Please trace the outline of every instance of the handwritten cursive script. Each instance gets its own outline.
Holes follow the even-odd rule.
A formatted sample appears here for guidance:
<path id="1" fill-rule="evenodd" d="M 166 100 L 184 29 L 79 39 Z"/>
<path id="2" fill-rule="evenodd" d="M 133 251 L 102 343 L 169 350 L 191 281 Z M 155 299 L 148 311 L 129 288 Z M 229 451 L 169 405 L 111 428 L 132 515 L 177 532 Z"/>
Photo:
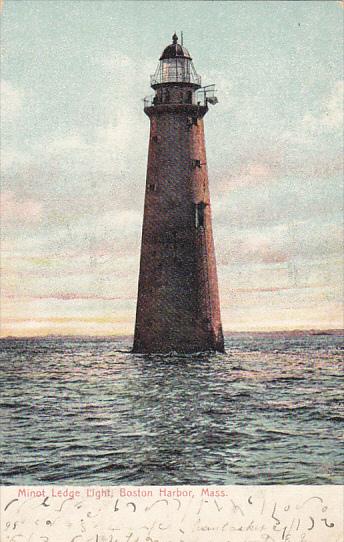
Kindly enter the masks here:
<path id="1" fill-rule="evenodd" d="M 343 542 L 343 488 L 339 486 L 232 486 L 214 487 L 185 486 L 173 487 L 94 487 L 64 487 L 56 486 L 34 487 L 10 487 L 1 488 L 1 541 L 6 542 L 316 542 Z"/>

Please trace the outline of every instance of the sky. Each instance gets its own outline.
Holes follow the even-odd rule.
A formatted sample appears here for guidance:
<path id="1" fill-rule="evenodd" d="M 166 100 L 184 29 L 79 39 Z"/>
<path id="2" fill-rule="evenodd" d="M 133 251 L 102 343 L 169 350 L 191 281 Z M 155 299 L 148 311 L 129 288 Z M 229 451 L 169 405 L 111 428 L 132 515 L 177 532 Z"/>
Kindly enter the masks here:
<path id="1" fill-rule="evenodd" d="M 143 97 L 153 93 L 148 78 L 154 72 L 161 53 L 175 31 L 183 30 L 185 43 L 204 84 L 216 83 L 218 102 L 205 117 L 206 145 L 223 326 L 225 331 L 250 331 L 339 328 L 343 326 L 343 245 L 343 169 L 343 3 L 338 1 L 304 1 L 290 2 L 258 1 L 186 1 L 4 0 L 2 12 L 1 96 L 2 242 L 1 332 L 3 336 L 35 336 L 52 334 L 103 335 L 132 334 L 134 328 L 149 130 L 149 121 L 143 112 Z"/>

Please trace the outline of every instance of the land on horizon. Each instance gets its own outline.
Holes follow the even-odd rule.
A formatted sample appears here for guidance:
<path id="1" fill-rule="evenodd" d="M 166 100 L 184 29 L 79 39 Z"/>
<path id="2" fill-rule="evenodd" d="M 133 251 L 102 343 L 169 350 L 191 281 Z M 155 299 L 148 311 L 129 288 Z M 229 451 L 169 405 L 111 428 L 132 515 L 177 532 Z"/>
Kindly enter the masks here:
<path id="1" fill-rule="evenodd" d="M 225 338 L 235 335 L 241 335 L 245 336 L 250 335 L 287 335 L 291 336 L 304 335 L 344 335 L 344 329 L 338 328 L 340 329 L 302 329 L 282 330 L 236 331 L 224 331 Z M 55 338 L 73 340 L 87 339 L 92 340 L 133 340 L 133 335 L 77 335 L 51 334 L 44 335 L 25 335 L 19 336 L 12 335 L 0 337 L 0 340 L 25 339 L 44 339 Z"/>

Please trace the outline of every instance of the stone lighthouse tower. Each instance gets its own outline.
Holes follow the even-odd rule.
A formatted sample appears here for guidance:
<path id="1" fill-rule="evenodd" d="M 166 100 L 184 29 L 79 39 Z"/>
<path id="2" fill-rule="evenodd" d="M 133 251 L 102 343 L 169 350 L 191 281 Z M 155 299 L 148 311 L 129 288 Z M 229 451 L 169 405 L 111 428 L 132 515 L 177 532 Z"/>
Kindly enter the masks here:
<path id="1" fill-rule="evenodd" d="M 144 111 L 150 120 L 150 132 L 139 281 L 136 321 L 133 351 L 142 353 L 159 352 L 193 352 L 209 350 L 223 351 L 224 347 L 220 313 L 216 265 L 212 231 L 203 119 L 208 110 L 208 103 L 215 103 L 216 99 L 211 92 L 215 85 L 201 88 L 201 77 L 196 73 L 189 51 L 178 43 L 178 37 L 174 34 L 172 43 L 164 49 L 155 73 L 151 78 L 151 85 L 156 95 L 145 99 Z"/>

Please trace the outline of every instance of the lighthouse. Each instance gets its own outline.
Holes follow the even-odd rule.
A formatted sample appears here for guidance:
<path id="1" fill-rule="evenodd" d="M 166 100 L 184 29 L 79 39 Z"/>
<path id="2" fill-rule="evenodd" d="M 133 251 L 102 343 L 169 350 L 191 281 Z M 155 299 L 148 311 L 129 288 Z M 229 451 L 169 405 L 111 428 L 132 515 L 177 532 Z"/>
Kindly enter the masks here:
<path id="1" fill-rule="evenodd" d="M 208 110 L 208 103 L 216 103 L 213 84 L 202 88 L 201 79 L 194 67 L 189 51 L 178 42 L 178 37 L 174 33 L 171 44 L 163 50 L 155 74 L 151 76 L 151 86 L 155 94 L 144 99 L 144 111 L 150 121 L 150 130 L 138 292 L 133 352 L 144 353 L 175 352 L 186 353 L 205 351 L 224 351 L 214 244 L 213 240 L 203 119 Z"/>

